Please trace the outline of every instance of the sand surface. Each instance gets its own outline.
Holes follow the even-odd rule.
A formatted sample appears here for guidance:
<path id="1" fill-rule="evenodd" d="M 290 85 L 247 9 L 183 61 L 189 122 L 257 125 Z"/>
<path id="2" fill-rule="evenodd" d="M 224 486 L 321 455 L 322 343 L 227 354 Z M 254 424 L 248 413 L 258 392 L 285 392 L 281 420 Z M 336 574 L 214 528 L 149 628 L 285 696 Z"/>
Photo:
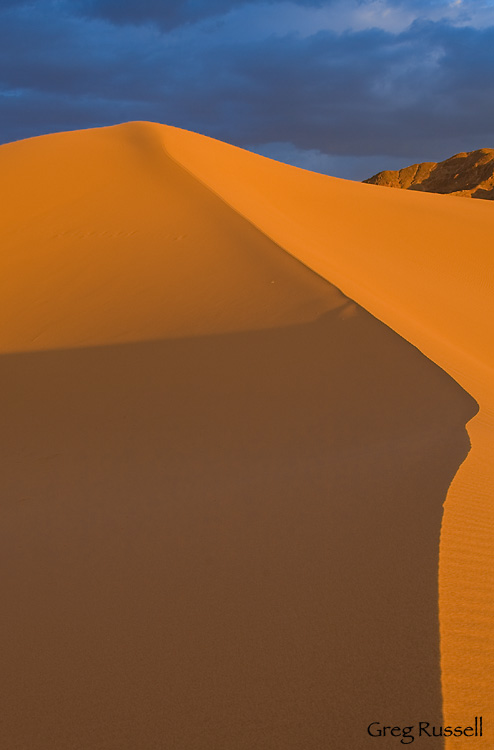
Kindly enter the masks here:
<path id="1" fill-rule="evenodd" d="M 228 196 L 232 206 L 246 215 L 286 249 L 333 283 L 413 344 L 458 381 L 480 406 L 479 415 L 467 426 L 473 448 L 448 492 L 441 535 L 439 576 L 442 683 L 445 723 L 464 723 L 471 715 L 494 714 L 494 630 L 493 562 L 494 531 L 494 339 L 492 334 L 494 314 L 494 257 L 490 243 L 494 218 L 491 204 L 481 201 L 451 201 L 449 196 L 414 194 L 329 178 L 281 165 L 210 140 L 204 149 L 205 139 L 188 133 L 186 138 L 171 129 L 167 137 L 168 149 L 186 165 L 194 165 L 195 173 L 215 190 Z M 447 742 L 446 747 L 481 746 L 481 740 L 456 738 Z M 241 190 L 234 175 L 242 174 Z"/>
<path id="2" fill-rule="evenodd" d="M 492 575 L 493 399 L 491 204 L 382 189 L 304 172 L 184 131 L 143 123 L 40 138 L 0 147 L 0 307 L 2 568 L 6 573 L 2 630 L 2 745 L 14 750 L 293 749 L 375 747 L 365 728 L 371 721 L 412 724 L 422 720 L 470 723 L 474 715 L 493 716 L 489 673 L 494 672 Z M 453 747 L 486 747 L 470 738 Z M 380 739 L 380 747 L 396 747 L 396 738 Z"/>

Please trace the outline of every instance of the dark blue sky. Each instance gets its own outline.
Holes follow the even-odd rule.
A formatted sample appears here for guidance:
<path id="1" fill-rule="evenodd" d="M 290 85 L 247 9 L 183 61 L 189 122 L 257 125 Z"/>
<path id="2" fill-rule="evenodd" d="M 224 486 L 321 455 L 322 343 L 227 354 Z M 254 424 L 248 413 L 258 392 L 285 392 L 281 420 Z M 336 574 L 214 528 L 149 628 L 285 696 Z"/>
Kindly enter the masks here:
<path id="1" fill-rule="evenodd" d="M 49 132 L 112 124 L 130 120 L 153 120 L 197 131 L 290 163 L 339 176 L 362 179 L 379 170 L 425 160 L 439 160 L 460 151 L 494 146 L 494 0 L 247 0 L 243 2 L 232 0 L 0 0 L 0 143 Z"/>

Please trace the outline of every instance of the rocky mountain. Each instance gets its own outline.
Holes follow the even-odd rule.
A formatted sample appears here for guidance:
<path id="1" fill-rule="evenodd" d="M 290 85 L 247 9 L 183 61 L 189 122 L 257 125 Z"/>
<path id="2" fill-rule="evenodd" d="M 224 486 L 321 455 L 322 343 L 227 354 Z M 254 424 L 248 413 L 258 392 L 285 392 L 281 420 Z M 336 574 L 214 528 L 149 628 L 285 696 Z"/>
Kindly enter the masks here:
<path id="1" fill-rule="evenodd" d="M 426 162 L 412 165 L 396 171 L 383 171 L 365 180 L 366 183 L 412 190 L 454 195 L 458 196 L 494 200 L 494 149 L 481 149 L 466 153 L 460 153 L 442 162 Z"/>

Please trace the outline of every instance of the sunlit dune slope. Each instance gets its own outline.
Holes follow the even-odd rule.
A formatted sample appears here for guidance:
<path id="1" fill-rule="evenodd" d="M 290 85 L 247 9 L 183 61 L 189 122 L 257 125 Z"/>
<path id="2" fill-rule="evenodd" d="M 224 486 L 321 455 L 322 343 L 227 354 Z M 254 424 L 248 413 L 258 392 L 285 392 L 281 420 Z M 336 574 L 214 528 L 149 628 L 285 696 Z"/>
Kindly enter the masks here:
<path id="1" fill-rule="evenodd" d="M 3 746 L 17 750 L 173 748 L 177 750 L 302 750 L 318 750 L 329 745 L 351 750 L 375 747 L 366 724 L 378 720 L 404 725 L 428 718 L 440 724 L 443 699 L 446 722 L 467 724 L 493 708 L 489 674 L 494 670 L 492 573 L 488 557 L 492 545 L 493 353 L 491 339 L 493 262 L 489 249 L 493 205 L 346 182 L 298 170 L 192 133 L 154 124 L 134 123 L 110 128 L 44 137 L 0 147 L 0 341 L 2 552 L 9 575 L 3 623 Z M 397 739 L 387 737 L 379 745 L 394 748 Z"/>
<path id="2" fill-rule="evenodd" d="M 387 322 L 424 351 L 455 375 L 471 373 L 467 363 L 471 358 L 480 365 L 494 367 L 491 320 L 493 307 L 494 261 L 490 243 L 493 217 L 492 204 L 485 202 L 452 202 L 445 196 L 381 190 L 377 187 L 329 177 L 294 168 L 194 134 L 168 128 L 164 137 L 168 152 L 284 248 Z"/>
<path id="3" fill-rule="evenodd" d="M 327 309 L 326 286 L 309 273 L 299 282 L 297 262 L 281 253 L 278 247 L 171 159 L 164 151 L 160 126 L 133 126 L 43 137 L 1 147 L 0 228 L 3 244 L 0 259 L 0 303 L 3 325 L 0 334 L 0 351 L 20 351 L 110 343 L 219 332 L 310 320 Z"/>
<path id="4" fill-rule="evenodd" d="M 382 189 L 378 186 L 343 181 L 299 170 L 207 139 L 170 128 L 164 138 L 170 153 L 283 247 L 333 283 L 417 347 L 453 377 L 480 403 L 480 413 L 468 426 L 473 449 L 452 484 L 445 507 L 440 550 L 440 608 L 444 709 L 447 723 L 460 723 L 479 713 L 493 714 L 494 692 L 491 676 L 494 672 L 494 566 L 491 553 L 494 543 L 494 343 L 494 256 L 492 249 L 493 205 L 483 201 L 456 201 L 447 196 Z M 454 747 L 475 746 L 476 739 L 455 740 Z"/>

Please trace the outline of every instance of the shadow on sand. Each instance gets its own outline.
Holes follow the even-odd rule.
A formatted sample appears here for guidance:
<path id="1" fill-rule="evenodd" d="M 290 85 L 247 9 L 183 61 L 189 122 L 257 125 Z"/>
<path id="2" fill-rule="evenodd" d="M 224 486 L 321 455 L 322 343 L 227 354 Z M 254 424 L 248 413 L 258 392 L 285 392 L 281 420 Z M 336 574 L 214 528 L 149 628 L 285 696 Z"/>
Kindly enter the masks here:
<path id="1" fill-rule="evenodd" d="M 11 582 L 4 597 L 3 732 L 2 746 L 47 750 L 137 750 L 307 750 L 376 748 L 366 729 L 371 722 L 402 725 L 441 721 L 437 584 L 440 522 L 447 488 L 470 446 L 464 424 L 477 412 L 476 403 L 455 382 L 402 339 L 359 308 L 348 306 L 310 324 L 271 330 L 79 350 L 3 356 L 0 361 L 2 468 L 0 483 L 4 517 L 1 546 Z M 379 748 L 401 746 L 396 737 L 379 741 Z"/>

